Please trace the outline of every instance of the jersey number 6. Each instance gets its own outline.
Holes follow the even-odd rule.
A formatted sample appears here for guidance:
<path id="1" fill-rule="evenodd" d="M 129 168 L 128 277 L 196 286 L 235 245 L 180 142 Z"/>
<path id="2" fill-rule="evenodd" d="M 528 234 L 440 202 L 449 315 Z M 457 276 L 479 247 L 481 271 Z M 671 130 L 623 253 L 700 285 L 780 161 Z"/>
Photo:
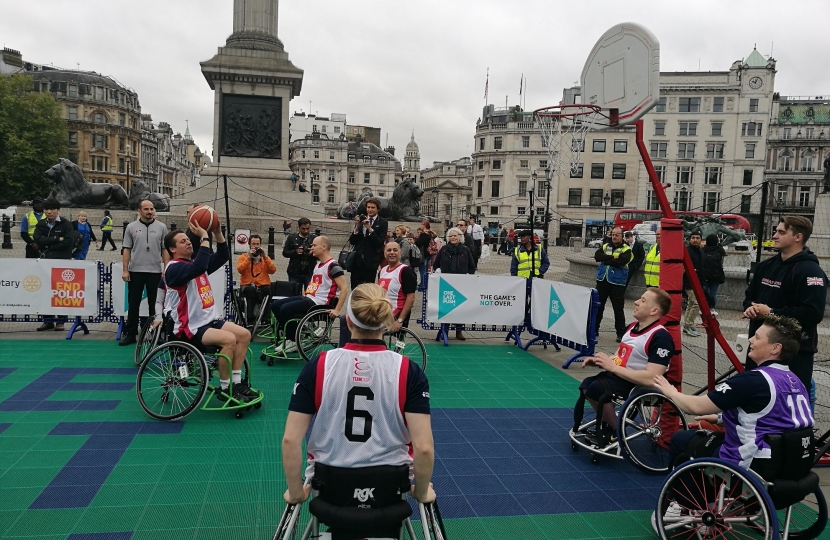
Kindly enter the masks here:
<path id="1" fill-rule="evenodd" d="M 345 435 L 348 440 L 352 442 L 365 442 L 371 437 L 372 417 L 368 411 L 355 409 L 355 400 L 357 396 L 362 396 L 367 400 L 371 401 L 375 398 L 371 389 L 367 387 L 358 387 L 354 386 L 348 393 L 346 413 L 345 431 Z M 363 434 L 355 434 L 353 428 L 355 418 L 363 418 L 364 422 L 363 430 Z"/>

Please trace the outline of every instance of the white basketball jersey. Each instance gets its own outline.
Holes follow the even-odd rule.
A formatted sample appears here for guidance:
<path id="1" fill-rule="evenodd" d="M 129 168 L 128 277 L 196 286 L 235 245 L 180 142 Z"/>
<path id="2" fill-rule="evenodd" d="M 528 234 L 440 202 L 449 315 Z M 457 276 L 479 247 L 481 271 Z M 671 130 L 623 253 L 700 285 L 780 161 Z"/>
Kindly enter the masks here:
<path id="1" fill-rule="evenodd" d="M 164 303 L 165 311 L 170 310 L 174 313 L 175 324 L 173 333 L 180 336 L 183 331 L 187 337 L 192 337 L 199 328 L 220 318 L 215 305 L 214 295 L 207 273 L 203 273 L 182 286 L 174 287 L 167 285 L 167 292 Z M 187 262 L 174 259 L 168 263 L 167 268 L 174 264 L 191 264 Z"/>
<path id="2" fill-rule="evenodd" d="M 318 263 L 315 267 L 312 277 L 305 291 L 305 296 L 311 299 L 317 305 L 328 305 L 337 295 L 338 291 L 338 287 L 335 281 L 330 277 L 329 273 L 331 265 L 336 262 L 333 258 L 325 263 Z"/>
<path id="3" fill-rule="evenodd" d="M 390 271 L 388 264 L 380 269 L 378 281 L 378 285 L 387 290 L 387 298 L 393 303 L 393 314 L 397 317 L 401 312 L 406 300 L 406 296 L 402 291 L 401 273 L 406 266 L 400 263 L 396 268 Z"/>
<path id="4" fill-rule="evenodd" d="M 657 324 L 645 332 L 638 335 L 633 335 L 632 332 L 636 325 L 631 325 L 622 337 L 616 356 L 614 360 L 616 364 L 634 370 L 645 370 L 648 363 L 648 348 L 649 342 L 654 333 L 665 328 L 661 325 Z"/>
<path id="5" fill-rule="evenodd" d="M 412 464 L 410 434 L 405 422 L 403 411 L 406 399 L 409 360 L 381 345 L 363 346 L 364 350 L 334 349 L 320 355 L 317 366 L 315 397 L 316 414 L 307 445 L 308 459 L 307 477 L 312 477 L 315 461 L 337 467 L 352 468 L 382 465 Z"/>

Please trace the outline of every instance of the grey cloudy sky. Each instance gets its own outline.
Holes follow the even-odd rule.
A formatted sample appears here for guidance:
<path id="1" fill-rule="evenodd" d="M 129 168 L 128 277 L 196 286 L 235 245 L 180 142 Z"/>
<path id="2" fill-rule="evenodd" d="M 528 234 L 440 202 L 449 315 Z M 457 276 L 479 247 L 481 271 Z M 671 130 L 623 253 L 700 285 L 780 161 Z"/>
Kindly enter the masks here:
<path id="1" fill-rule="evenodd" d="M 786 4 L 768 0 L 622 1 L 565 2 L 561 0 L 413 0 L 406 3 L 386 0 L 284 0 L 280 2 L 279 34 L 294 64 L 306 71 L 301 94 L 290 104 L 290 110 L 319 113 L 346 112 L 349 123 L 380 127 L 400 157 L 414 127 L 423 165 L 470 155 L 475 124 L 484 103 L 485 73 L 490 67 L 490 101 L 498 106 L 519 104 L 519 84 L 522 73 L 527 77 L 527 109 L 558 103 L 563 88 L 577 82 L 587 53 L 601 34 L 615 23 L 633 21 L 647 26 L 660 40 L 662 71 L 727 70 L 733 61 L 747 57 L 756 43 L 759 51 L 779 60 L 775 89 L 785 95 L 830 95 L 830 69 L 826 55 L 830 45 L 826 24 L 830 21 L 830 3 L 826 0 L 799 0 Z M 138 92 L 143 111 L 183 132 L 188 118 L 193 136 L 203 149 L 212 151 L 213 94 L 200 72 L 199 62 L 211 58 L 232 31 L 232 0 L 0 0 L 0 39 L 8 47 L 20 50 L 27 61 L 95 71 L 112 76 Z"/>

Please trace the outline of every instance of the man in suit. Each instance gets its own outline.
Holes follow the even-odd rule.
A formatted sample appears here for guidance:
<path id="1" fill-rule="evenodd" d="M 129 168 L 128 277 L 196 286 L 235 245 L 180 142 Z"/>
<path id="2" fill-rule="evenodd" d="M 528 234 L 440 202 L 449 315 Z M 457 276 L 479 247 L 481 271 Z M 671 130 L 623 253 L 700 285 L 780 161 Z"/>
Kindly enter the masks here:
<path id="1" fill-rule="evenodd" d="M 366 200 L 366 214 L 355 216 L 355 229 L 348 241 L 354 246 L 355 254 L 351 270 L 351 284 L 352 290 L 362 283 L 374 283 L 376 279 L 378 268 L 382 258 L 382 252 L 388 229 L 388 222 L 378 215 L 382 203 L 376 198 L 372 197 Z"/>

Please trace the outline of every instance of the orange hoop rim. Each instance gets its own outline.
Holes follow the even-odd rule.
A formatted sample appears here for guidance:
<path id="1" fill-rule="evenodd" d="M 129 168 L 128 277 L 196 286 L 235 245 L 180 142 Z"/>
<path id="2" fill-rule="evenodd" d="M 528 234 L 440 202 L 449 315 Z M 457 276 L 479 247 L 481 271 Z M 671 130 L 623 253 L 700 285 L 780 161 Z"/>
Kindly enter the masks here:
<path id="1" fill-rule="evenodd" d="M 607 109 L 603 110 L 600 106 L 593 104 L 558 104 L 537 109 L 533 111 L 534 116 L 554 120 L 567 118 L 571 119 L 584 116 L 596 115 L 607 120 L 609 126 L 617 126 L 619 118 L 619 111 L 615 108 Z"/>

